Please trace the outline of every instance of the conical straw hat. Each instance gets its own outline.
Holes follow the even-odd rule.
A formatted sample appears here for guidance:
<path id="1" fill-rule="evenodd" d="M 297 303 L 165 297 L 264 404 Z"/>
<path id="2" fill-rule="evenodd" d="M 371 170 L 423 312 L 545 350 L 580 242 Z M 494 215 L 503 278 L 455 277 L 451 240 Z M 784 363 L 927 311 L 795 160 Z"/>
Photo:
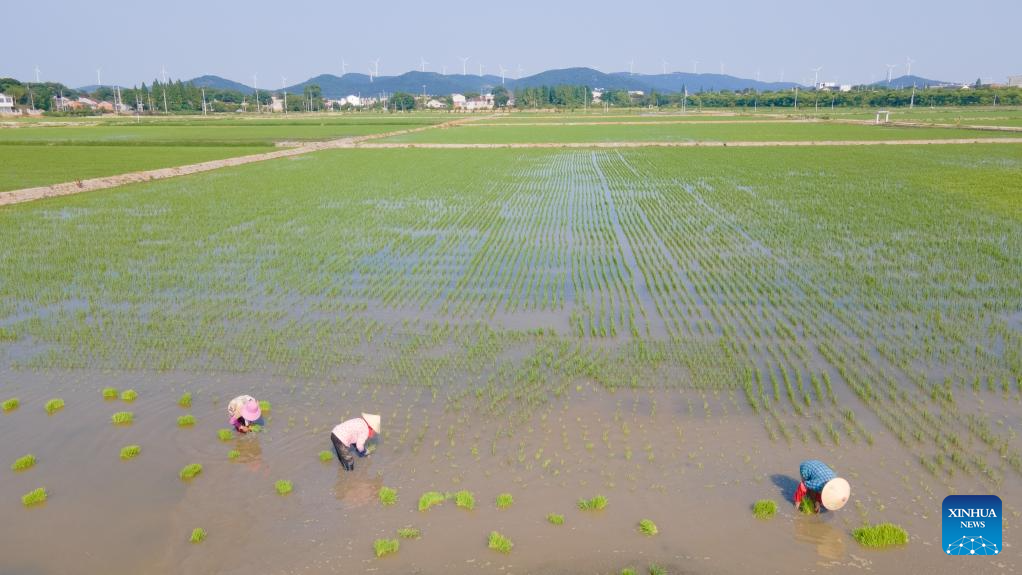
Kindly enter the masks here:
<path id="1" fill-rule="evenodd" d="M 822 503 L 825 508 L 832 511 L 840 509 L 847 503 L 850 495 L 850 485 L 844 478 L 835 478 L 826 483 L 821 494 Z"/>
<path id="2" fill-rule="evenodd" d="M 381 423 L 381 416 L 367 413 L 362 413 L 362 417 L 369 425 L 375 433 L 379 434 L 381 431 L 380 427 Z"/>

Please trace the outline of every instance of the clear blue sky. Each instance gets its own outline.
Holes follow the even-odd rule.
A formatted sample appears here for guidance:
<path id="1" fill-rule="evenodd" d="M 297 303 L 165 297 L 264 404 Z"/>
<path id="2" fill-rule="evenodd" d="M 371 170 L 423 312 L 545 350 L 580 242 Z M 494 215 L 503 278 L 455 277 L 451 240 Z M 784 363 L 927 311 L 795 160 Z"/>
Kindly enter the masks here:
<path id="1" fill-rule="evenodd" d="M 947 2 L 861 0 L 841 3 L 771 3 L 734 0 L 727 2 L 608 2 L 604 8 L 593 2 L 514 0 L 507 2 L 388 1 L 238 2 L 197 1 L 105 3 L 55 0 L 37 5 L 22 4 L 16 19 L 8 10 L 0 75 L 32 80 L 37 65 L 43 78 L 77 86 L 96 83 L 96 69 L 101 67 L 103 84 L 130 85 L 157 77 L 164 65 L 170 77 L 187 79 L 204 74 L 216 74 L 251 85 L 253 73 L 258 73 L 260 86 L 278 87 L 284 75 L 290 85 L 321 73 L 341 74 L 342 58 L 348 62 L 348 72 L 368 72 L 371 60 L 380 57 L 380 75 L 393 75 L 418 68 L 423 56 L 429 71 L 461 72 L 460 56 L 469 56 L 468 72 L 478 74 L 480 62 L 488 73 L 497 73 L 501 63 L 511 77 L 556 68 L 587 65 L 608 72 L 627 70 L 631 59 L 637 72 L 658 73 L 666 59 L 668 71 L 692 71 L 697 59 L 699 72 L 720 72 L 750 78 L 784 80 L 812 83 L 814 67 L 823 66 L 819 80 L 856 83 L 886 78 L 886 64 L 897 64 L 893 76 L 905 74 L 907 57 L 913 58 L 912 73 L 932 79 L 973 82 L 976 78 L 1004 82 L 1008 74 L 1022 74 L 1022 0 L 974 0 L 949 7 Z"/>

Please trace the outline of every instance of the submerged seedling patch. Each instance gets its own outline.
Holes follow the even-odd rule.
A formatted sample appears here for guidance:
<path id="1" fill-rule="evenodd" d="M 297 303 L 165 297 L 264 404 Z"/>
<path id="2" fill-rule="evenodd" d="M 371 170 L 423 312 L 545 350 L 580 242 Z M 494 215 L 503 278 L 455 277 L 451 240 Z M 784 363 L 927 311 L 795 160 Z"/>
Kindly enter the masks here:
<path id="1" fill-rule="evenodd" d="M 754 503 L 752 511 L 754 516 L 758 519 L 768 519 L 773 517 L 776 513 L 778 509 L 777 503 L 775 501 L 768 499 L 761 499 Z"/>
<path id="2" fill-rule="evenodd" d="M 377 558 L 383 557 L 390 554 L 396 553 L 399 549 L 400 545 L 398 539 L 377 539 L 374 543 L 374 550 Z"/>
<path id="3" fill-rule="evenodd" d="M 471 491 L 466 490 L 462 490 L 455 493 L 454 497 L 457 507 L 472 510 L 475 504 L 474 495 Z"/>
<path id="4" fill-rule="evenodd" d="M 270 402 L 265 400 L 259 400 L 259 404 L 262 414 L 270 414 L 272 407 Z"/>
<path id="5" fill-rule="evenodd" d="M 547 515 L 547 520 L 550 524 L 555 525 L 563 525 L 564 521 L 564 515 L 560 514 L 551 513 Z"/>
<path id="6" fill-rule="evenodd" d="M 891 523 L 880 523 L 882 524 L 872 525 L 867 524 L 854 530 L 852 534 L 854 539 L 861 545 L 870 548 L 884 548 L 908 544 L 908 533 L 901 527 Z"/>
<path id="7" fill-rule="evenodd" d="M 228 429 L 224 428 L 225 429 L 219 429 L 217 433 L 218 439 L 222 441 L 229 441 L 234 437 L 234 433 L 232 429 Z"/>
<path id="8" fill-rule="evenodd" d="M 423 494 L 419 499 L 418 508 L 419 511 L 425 511 L 434 506 L 443 503 L 446 499 L 443 493 L 435 491 L 430 491 Z"/>
<path id="9" fill-rule="evenodd" d="M 658 535 L 658 529 L 656 525 L 652 520 L 646 519 L 642 519 L 639 523 L 638 527 L 640 532 L 646 535 Z"/>
<path id="10" fill-rule="evenodd" d="M 488 541 L 488 547 L 496 551 L 507 554 L 511 551 L 513 544 L 509 538 L 496 531 L 492 531 L 489 536 Z"/>
<path id="11" fill-rule="evenodd" d="M 192 396 L 191 392 L 184 392 L 178 401 L 178 405 L 183 408 L 187 408 L 191 407 L 192 403 Z"/>
<path id="12" fill-rule="evenodd" d="M 513 504 L 513 496 L 509 493 L 502 493 L 497 496 L 496 501 L 496 505 L 498 509 L 505 509 L 509 507 Z"/>
<path id="13" fill-rule="evenodd" d="M 133 389 L 129 389 L 121 392 L 121 400 L 128 402 L 132 402 L 136 400 L 139 394 Z"/>
<path id="14" fill-rule="evenodd" d="M 3 412 L 8 412 L 13 410 L 19 407 L 19 398 L 11 398 L 6 400 L 2 404 L 2 408 Z"/>
<path id="15" fill-rule="evenodd" d="M 417 539 L 421 537 L 421 533 L 420 529 L 409 527 L 397 529 L 397 533 L 400 538 L 407 539 Z"/>
<path id="16" fill-rule="evenodd" d="M 117 399 L 118 395 L 118 389 L 111 387 L 105 387 L 102 391 L 102 397 L 106 400 L 113 400 Z"/>
<path id="17" fill-rule="evenodd" d="M 29 492 L 22 497 L 23 506 L 31 506 L 43 503 L 47 500 L 48 494 L 45 488 L 41 487 Z"/>
<path id="18" fill-rule="evenodd" d="M 196 420 L 194 416 L 190 414 L 186 414 L 178 417 L 177 420 L 177 425 L 180 427 L 192 426 L 195 424 Z"/>
<path id="19" fill-rule="evenodd" d="M 129 446 L 122 447 L 120 451 L 120 458 L 126 460 L 132 459 L 140 454 L 141 449 L 139 445 L 127 445 Z"/>
<path id="20" fill-rule="evenodd" d="M 36 462 L 35 456 L 31 454 L 28 454 L 23 456 L 16 459 L 10 468 L 14 471 L 21 471 L 26 470 L 34 466 Z"/>
<path id="21" fill-rule="evenodd" d="M 46 412 L 51 415 L 56 412 L 64 408 L 65 404 L 63 399 L 58 398 L 54 398 L 46 402 L 44 407 Z"/>
<path id="22" fill-rule="evenodd" d="M 238 450 L 230 450 L 227 455 L 229 459 L 233 461 L 234 460 L 238 459 L 240 456 L 240 451 Z"/>
<path id="23" fill-rule="evenodd" d="M 331 461 L 334 457 L 334 453 L 327 450 L 319 451 L 318 457 L 321 462 L 327 462 Z"/>
<path id="24" fill-rule="evenodd" d="M 396 489 L 384 486 L 381 486 L 378 493 L 378 498 L 381 504 L 386 505 L 392 505 L 396 503 L 397 499 L 397 493 Z"/>
<path id="25" fill-rule="evenodd" d="M 183 480 L 189 480 L 201 473 L 202 469 L 202 465 L 193 463 L 194 464 L 189 464 L 182 468 L 179 473 L 179 477 Z"/>
<path id="26" fill-rule="evenodd" d="M 205 540 L 207 536 L 206 530 L 202 528 L 196 528 L 192 530 L 189 540 L 192 543 L 199 543 Z"/>
<path id="27" fill-rule="evenodd" d="M 120 425 L 129 424 L 133 422 L 133 413 L 131 412 L 123 411 L 112 414 L 111 419 L 112 423 L 116 425 Z"/>
<path id="28" fill-rule="evenodd" d="M 291 493 L 293 490 L 293 483 L 289 480 L 278 480 L 275 484 L 275 489 L 279 495 L 285 495 Z"/>

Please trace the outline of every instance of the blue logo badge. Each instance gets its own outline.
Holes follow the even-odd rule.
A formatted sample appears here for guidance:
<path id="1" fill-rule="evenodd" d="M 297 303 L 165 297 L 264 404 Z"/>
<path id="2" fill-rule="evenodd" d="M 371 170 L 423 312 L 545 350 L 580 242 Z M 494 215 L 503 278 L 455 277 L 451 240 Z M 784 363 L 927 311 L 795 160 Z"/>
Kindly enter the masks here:
<path id="1" fill-rule="evenodd" d="M 952 495 L 945 498 L 942 505 L 942 532 L 943 552 L 947 555 L 999 555 L 1002 549 L 1002 503 L 999 497 L 992 495 Z"/>

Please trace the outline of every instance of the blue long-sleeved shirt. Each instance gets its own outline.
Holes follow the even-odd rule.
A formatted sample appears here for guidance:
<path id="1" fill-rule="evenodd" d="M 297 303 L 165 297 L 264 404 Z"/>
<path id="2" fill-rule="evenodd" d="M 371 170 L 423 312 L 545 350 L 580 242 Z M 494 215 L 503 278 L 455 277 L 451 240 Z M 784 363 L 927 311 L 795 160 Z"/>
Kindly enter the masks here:
<path id="1" fill-rule="evenodd" d="M 802 480 L 808 489 L 818 493 L 822 491 L 827 482 L 837 477 L 836 473 L 828 466 L 820 460 L 805 460 L 800 465 L 800 473 Z"/>

